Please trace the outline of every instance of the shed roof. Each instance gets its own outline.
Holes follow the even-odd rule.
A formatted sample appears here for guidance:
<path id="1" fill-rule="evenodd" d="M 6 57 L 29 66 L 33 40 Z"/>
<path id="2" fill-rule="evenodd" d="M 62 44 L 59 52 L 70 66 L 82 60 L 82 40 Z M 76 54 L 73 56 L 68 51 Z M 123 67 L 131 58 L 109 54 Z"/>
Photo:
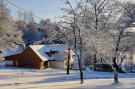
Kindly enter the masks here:
<path id="1" fill-rule="evenodd" d="M 42 61 L 53 60 L 56 58 L 54 56 L 48 57 L 50 56 L 46 53 L 52 51 L 52 52 L 56 51 L 54 52 L 66 52 L 68 47 L 64 44 L 48 44 L 44 45 L 30 45 L 29 47 L 39 56 Z M 5 52 L 4 58 L 5 57 L 12 56 L 16 56 L 18 54 L 23 53 L 20 51 L 8 50 L 6 51 Z M 71 49 L 71 54 L 74 55 L 74 53 Z"/>
<path id="2" fill-rule="evenodd" d="M 9 49 L 5 50 L 3 52 L 3 57 L 13 56 L 19 54 L 23 52 L 18 50 L 17 51 Z"/>
<path id="3" fill-rule="evenodd" d="M 45 53 L 48 52 L 53 51 L 62 52 L 66 52 L 67 46 L 63 44 L 48 44 L 44 45 L 30 45 L 29 47 L 40 57 L 42 61 L 53 60 L 54 58 L 55 57 L 50 57 Z M 73 52 L 73 51 L 72 50 L 72 52 Z"/>

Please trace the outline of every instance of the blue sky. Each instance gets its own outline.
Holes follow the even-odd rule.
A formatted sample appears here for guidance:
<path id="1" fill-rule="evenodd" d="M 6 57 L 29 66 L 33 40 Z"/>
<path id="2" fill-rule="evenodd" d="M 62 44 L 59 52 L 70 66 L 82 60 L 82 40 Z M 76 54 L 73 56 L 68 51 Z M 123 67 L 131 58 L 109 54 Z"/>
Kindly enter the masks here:
<path id="1" fill-rule="evenodd" d="M 62 1 L 63 0 L 9 0 L 12 1 L 14 3 L 27 10 L 32 10 L 34 13 L 35 14 L 41 17 L 46 17 L 44 18 L 49 17 L 50 18 L 56 16 L 61 16 L 62 15 L 62 11 L 59 9 L 64 5 Z M 15 18 L 16 16 L 17 13 L 15 12 L 19 9 L 14 6 L 10 4 L 7 5 L 11 11 L 11 13 Z"/>
<path id="2" fill-rule="evenodd" d="M 49 18 L 47 17 L 52 18 L 56 16 L 60 16 L 62 15 L 62 11 L 59 9 L 62 7 L 64 7 L 64 5 L 62 1 L 64 0 L 8 0 L 11 1 L 14 3 L 27 10 L 32 10 L 34 13 L 35 14 L 41 17 Z M 12 13 L 11 13 L 15 18 L 16 16 L 16 14 L 18 13 L 16 13 L 18 9 L 14 6 L 10 4 L 6 5 L 9 7 Z M 78 0 L 70 0 L 70 2 L 72 1 L 73 5 L 74 3 L 74 1 L 78 1 Z M 122 1 L 124 0 L 120 0 Z"/>

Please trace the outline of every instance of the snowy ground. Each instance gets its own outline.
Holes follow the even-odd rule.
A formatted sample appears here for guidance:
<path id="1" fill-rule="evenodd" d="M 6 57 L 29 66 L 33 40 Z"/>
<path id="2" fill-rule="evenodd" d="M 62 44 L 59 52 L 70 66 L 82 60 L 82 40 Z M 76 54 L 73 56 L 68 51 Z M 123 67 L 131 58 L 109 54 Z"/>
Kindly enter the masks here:
<path id="1" fill-rule="evenodd" d="M 79 78 L 79 71 L 70 71 L 70 75 L 66 75 L 66 70 L 58 69 L 50 69 L 42 70 L 30 69 L 26 69 L 10 67 L 0 67 L 0 89 L 135 89 L 135 73 L 123 74 L 119 74 L 120 80 L 120 84 L 118 85 L 113 85 L 113 78 L 112 80 L 113 75 L 112 73 L 104 72 L 85 71 L 84 72 L 84 80 L 85 78 L 84 84 L 78 84 L 80 83 Z M 23 76 L 22 73 L 22 69 L 23 71 Z"/>

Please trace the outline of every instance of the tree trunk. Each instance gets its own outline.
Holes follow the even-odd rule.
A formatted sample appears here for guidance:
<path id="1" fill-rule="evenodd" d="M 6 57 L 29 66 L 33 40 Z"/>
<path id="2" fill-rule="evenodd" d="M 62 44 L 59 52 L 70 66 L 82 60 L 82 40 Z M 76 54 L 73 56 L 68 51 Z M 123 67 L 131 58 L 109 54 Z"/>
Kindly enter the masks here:
<path id="1" fill-rule="evenodd" d="M 114 83 L 118 84 L 119 83 L 118 80 L 118 73 L 116 69 L 114 71 Z"/>
<path id="2" fill-rule="evenodd" d="M 116 62 L 116 58 L 117 57 L 113 58 L 113 62 L 114 66 L 113 64 L 114 68 L 114 83 L 118 84 L 118 75 L 117 70 L 118 72 L 118 67 Z"/>
<path id="3" fill-rule="evenodd" d="M 120 66 L 117 65 L 116 58 L 117 60 L 117 55 L 119 50 L 119 46 L 121 41 L 121 37 L 123 33 L 124 29 L 121 29 L 120 34 L 119 32 L 118 39 L 116 45 L 115 54 L 113 59 L 114 73 L 114 81 L 117 85 L 118 83 L 118 72 L 122 72 L 122 69 L 118 67 Z"/>
<path id="4" fill-rule="evenodd" d="M 93 58 L 93 69 L 95 69 L 95 65 L 97 61 L 97 55 L 98 54 L 94 53 Z"/>
<path id="5" fill-rule="evenodd" d="M 82 39 L 80 34 L 80 30 L 79 32 L 80 42 L 80 53 L 79 64 L 80 74 L 81 84 L 83 84 L 83 73 L 82 64 L 82 60 L 81 62 L 82 58 Z"/>
<path id="6" fill-rule="evenodd" d="M 81 49 L 82 45 L 82 41 L 81 37 L 80 30 L 77 25 L 77 19 L 75 15 L 74 18 L 74 28 L 75 30 L 73 31 L 74 35 L 75 39 L 74 37 L 75 41 L 74 47 L 75 49 L 75 53 L 78 58 L 78 62 L 80 73 L 80 79 L 82 85 L 83 83 L 83 73 L 82 69 L 81 56 L 82 56 L 81 53 L 82 55 L 81 51 L 82 47 Z M 78 55 L 77 50 L 77 36 L 76 31 L 77 29 L 79 33 L 79 39 L 80 37 L 79 41 L 80 39 L 80 45 L 79 43 L 80 47 L 79 46 L 80 50 L 80 55 Z"/>
<path id="7" fill-rule="evenodd" d="M 113 64 L 115 65 L 113 65 L 117 72 L 118 70 L 119 72 L 119 67 L 116 62 L 116 56 L 113 60 Z"/>
<path id="8" fill-rule="evenodd" d="M 68 48 L 67 57 L 67 75 L 69 75 L 70 65 L 70 48 Z"/>
<path id="9" fill-rule="evenodd" d="M 95 64 L 97 61 L 97 56 L 95 52 L 93 60 L 93 64 Z"/>
<path id="10" fill-rule="evenodd" d="M 82 85 L 83 83 L 83 72 L 81 60 L 78 54 L 78 62 L 80 73 L 80 79 Z"/>

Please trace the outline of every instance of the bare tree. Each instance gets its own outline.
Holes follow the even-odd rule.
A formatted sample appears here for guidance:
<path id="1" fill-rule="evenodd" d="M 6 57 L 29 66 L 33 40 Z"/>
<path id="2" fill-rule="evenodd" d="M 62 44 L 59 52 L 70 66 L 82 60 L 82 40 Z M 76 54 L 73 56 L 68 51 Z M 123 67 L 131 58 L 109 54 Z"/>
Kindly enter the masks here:
<path id="1" fill-rule="evenodd" d="M 132 21 L 128 19 L 124 20 L 126 17 L 125 18 L 125 13 L 123 13 L 123 9 L 125 9 L 127 11 L 122 5 L 124 3 L 119 2 L 116 0 L 115 1 L 109 0 L 80 0 L 76 7 L 72 6 L 72 4 L 67 0 L 66 0 L 66 4 L 70 7 L 62 9 L 67 13 L 67 16 L 63 16 L 65 17 L 65 20 L 61 23 L 65 23 L 64 28 L 67 29 L 69 30 L 67 31 L 71 31 L 70 36 L 73 37 L 74 47 L 76 50 L 79 49 L 79 55 L 78 58 L 80 71 L 80 75 L 82 75 L 81 68 L 81 63 L 82 55 L 85 54 L 86 50 L 84 51 L 82 50 L 84 46 L 81 46 L 85 44 L 85 47 L 87 47 L 87 51 L 89 47 L 90 49 L 88 50 L 93 50 L 90 52 L 93 52 L 93 59 L 94 63 L 97 63 L 98 60 L 97 59 L 98 57 L 105 60 L 112 68 L 114 71 L 114 82 L 117 83 L 118 83 L 118 73 L 116 72 L 123 72 L 123 71 L 118 64 L 116 60 L 118 60 L 118 54 L 120 50 L 121 45 L 121 41 L 123 38 L 125 33 L 125 29 L 130 25 Z M 110 58 L 106 60 L 105 57 L 109 55 L 111 57 Z M 123 62 L 124 58 L 124 57 L 121 58 L 121 62 L 120 65 Z M 131 18 L 131 14 L 129 14 L 130 16 Z M 77 54 L 78 56 L 78 53 L 76 53 Z"/>
<path id="2" fill-rule="evenodd" d="M 67 36 L 68 35 L 71 37 L 69 38 L 73 40 L 69 41 L 71 42 L 72 45 L 73 43 L 73 48 L 75 49 L 75 53 L 78 59 L 78 63 L 80 72 L 80 79 L 82 84 L 83 82 L 83 75 L 82 60 L 82 47 L 83 43 L 82 45 L 83 41 L 82 36 L 83 35 L 82 31 L 82 27 L 79 25 L 82 24 L 80 19 L 79 18 L 85 19 L 84 18 L 85 14 L 85 10 L 82 14 L 80 11 L 82 8 L 81 9 L 82 5 L 85 6 L 84 7 L 83 9 L 86 9 L 87 5 L 88 4 L 83 5 L 82 2 L 84 1 L 82 0 L 80 0 L 78 1 L 76 6 L 74 7 L 69 0 L 67 0 L 65 1 L 66 5 L 70 8 L 62 8 L 62 10 L 64 10 L 67 14 L 67 16 L 64 16 L 64 20 L 60 22 L 63 23 L 64 23 L 63 28 L 66 29 L 67 33 L 68 32 Z M 87 2 L 87 0 L 84 0 L 85 1 Z"/>
<path id="3" fill-rule="evenodd" d="M 0 30 L 1 36 L 0 40 L 1 42 L 0 46 L 4 48 L 14 48 L 12 49 L 17 48 L 15 47 L 23 42 L 22 39 L 22 32 L 19 30 L 17 28 L 14 21 L 10 15 L 9 11 L 10 13 L 9 9 L 8 9 L 3 1 L 1 1 L 0 6 Z"/>

